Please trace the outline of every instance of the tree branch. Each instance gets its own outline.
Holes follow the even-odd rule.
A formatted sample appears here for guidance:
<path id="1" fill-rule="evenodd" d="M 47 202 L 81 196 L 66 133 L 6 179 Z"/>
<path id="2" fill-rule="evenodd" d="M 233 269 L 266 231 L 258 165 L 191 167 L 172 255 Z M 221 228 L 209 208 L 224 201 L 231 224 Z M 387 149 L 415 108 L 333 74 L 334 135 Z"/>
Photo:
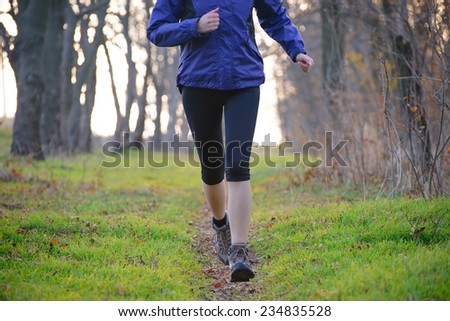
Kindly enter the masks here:
<path id="1" fill-rule="evenodd" d="M 111 87 L 116 111 L 117 119 L 117 123 L 121 122 L 123 117 L 120 111 L 120 105 L 118 97 L 117 90 L 114 78 L 113 67 L 113 65 L 110 57 L 109 50 L 105 41 L 103 44 L 107 61 L 109 68 L 110 79 L 111 83 Z"/>

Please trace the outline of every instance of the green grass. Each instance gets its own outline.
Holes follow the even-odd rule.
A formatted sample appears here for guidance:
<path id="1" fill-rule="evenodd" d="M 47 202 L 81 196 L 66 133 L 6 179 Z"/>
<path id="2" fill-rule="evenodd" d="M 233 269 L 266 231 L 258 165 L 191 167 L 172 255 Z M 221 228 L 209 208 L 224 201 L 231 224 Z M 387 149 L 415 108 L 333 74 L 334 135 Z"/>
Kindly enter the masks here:
<path id="1" fill-rule="evenodd" d="M 211 282 L 202 272 L 201 260 L 194 248 L 196 228 L 189 224 L 204 203 L 198 169 L 191 166 L 180 168 L 171 163 L 167 168 L 138 168 L 137 152 L 131 152 L 131 168 L 120 167 L 109 169 L 99 166 L 104 159 L 99 152 L 70 158 L 56 157 L 41 163 L 8 157 L 11 134 L 4 130 L 0 130 L 0 159 L 3 163 L 0 174 L 0 296 L 2 300 L 202 300 Z M 253 169 L 254 210 L 250 245 L 260 261 L 257 267 L 257 280 L 263 280 L 263 287 L 252 299 L 267 300 L 450 300 L 450 294 L 450 219 L 450 201 L 448 197 L 427 201 L 404 198 L 374 200 L 370 193 L 364 200 L 359 192 L 343 187 L 326 185 L 313 180 L 305 184 L 301 183 L 302 169 L 269 168 L 261 164 Z"/>
<path id="2" fill-rule="evenodd" d="M 192 247 L 191 238 L 195 231 L 188 223 L 203 201 L 198 192 L 199 184 L 195 175 L 184 174 L 182 182 L 177 182 L 177 167 L 166 171 L 147 169 L 126 168 L 104 169 L 99 166 L 102 159 L 97 155 L 50 159 L 45 162 L 29 162 L 15 158 L 2 167 L 4 171 L 14 171 L 16 175 L 12 181 L 0 180 L 0 293 L 2 300 L 194 300 L 202 298 L 202 286 L 206 281 L 200 272 L 201 266 Z"/>
<path id="3" fill-rule="evenodd" d="M 260 294 L 259 299 L 308 300 L 445 300 L 450 299 L 449 232 L 448 212 L 450 204 L 448 200 L 440 199 L 430 202 L 400 199 L 391 201 L 385 200 L 353 203 L 341 202 L 280 211 L 269 220 L 265 219 L 266 225 L 264 229 L 258 229 L 258 233 L 252 244 L 258 253 L 264 253 L 267 259 L 260 272 L 265 281 L 265 292 Z M 414 234 L 411 226 L 426 228 L 421 232 Z M 257 218 L 265 216 L 262 212 Z"/>

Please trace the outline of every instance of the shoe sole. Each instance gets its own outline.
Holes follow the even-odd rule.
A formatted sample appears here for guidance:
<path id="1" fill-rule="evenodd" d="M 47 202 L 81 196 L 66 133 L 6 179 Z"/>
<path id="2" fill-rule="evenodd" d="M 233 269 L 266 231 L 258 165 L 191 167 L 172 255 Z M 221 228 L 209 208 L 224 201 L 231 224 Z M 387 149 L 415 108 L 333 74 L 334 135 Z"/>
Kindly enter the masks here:
<path id="1" fill-rule="evenodd" d="M 251 279 L 255 277 L 255 274 L 248 265 L 247 265 L 243 263 L 237 263 L 233 270 L 231 274 L 231 282 L 247 282 Z"/>

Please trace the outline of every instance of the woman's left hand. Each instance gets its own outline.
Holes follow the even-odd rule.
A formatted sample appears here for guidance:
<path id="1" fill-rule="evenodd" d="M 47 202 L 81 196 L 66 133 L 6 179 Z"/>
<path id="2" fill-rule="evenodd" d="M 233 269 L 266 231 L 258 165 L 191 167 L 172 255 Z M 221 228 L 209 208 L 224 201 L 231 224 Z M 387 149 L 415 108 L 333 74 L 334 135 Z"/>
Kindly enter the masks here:
<path id="1" fill-rule="evenodd" d="M 314 64 L 314 60 L 309 56 L 303 53 L 301 53 L 296 56 L 296 61 L 300 68 L 307 74 Z"/>

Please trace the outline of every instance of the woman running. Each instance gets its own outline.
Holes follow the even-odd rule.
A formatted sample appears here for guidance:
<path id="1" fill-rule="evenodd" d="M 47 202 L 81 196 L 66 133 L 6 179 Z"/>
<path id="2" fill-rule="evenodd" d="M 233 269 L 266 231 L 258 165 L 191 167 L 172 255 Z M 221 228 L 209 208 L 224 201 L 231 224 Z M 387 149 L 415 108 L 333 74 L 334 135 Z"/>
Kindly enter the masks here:
<path id="1" fill-rule="evenodd" d="M 256 44 L 252 14 L 255 7 L 261 27 L 281 45 L 289 56 L 304 72 L 308 72 L 315 62 L 306 53 L 301 35 L 288 17 L 281 0 L 157 0 L 147 28 L 147 38 L 156 45 L 166 47 L 181 45 L 179 69 L 176 81 L 182 95 L 183 106 L 201 163 L 201 175 L 204 193 L 212 213 L 212 226 L 215 231 L 215 249 L 220 260 L 230 266 L 232 282 L 250 281 L 255 275 L 248 261 L 248 252 L 247 247 L 252 201 L 249 162 L 258 109 L 260 93 L 259 87 L 264 81 L 263 61 Z M 222 129 L 222 114 L 225 119 L 225 147 L 223 142 Z M 228 186 L 228 204 L 226 204 L 226 182 Z"/>

